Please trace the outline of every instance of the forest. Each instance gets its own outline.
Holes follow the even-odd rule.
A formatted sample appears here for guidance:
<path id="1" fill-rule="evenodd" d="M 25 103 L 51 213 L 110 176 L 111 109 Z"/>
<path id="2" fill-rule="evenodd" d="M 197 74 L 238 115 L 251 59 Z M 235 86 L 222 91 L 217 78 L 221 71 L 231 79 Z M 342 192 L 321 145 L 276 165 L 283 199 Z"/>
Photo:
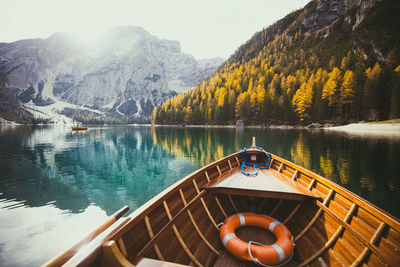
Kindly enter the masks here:
<path id="1" fill-rule="evenodd" d="M 398 34 L 400 27 L 394 10 L 400 6 L 396 1 L 384 1 L 371 10 L 355 31 L 346 17 L 354 18 L 357 10 L 351 10 L 333 25 L 328 36 L 323 36 L 319 33 L 307 31 L 301 22 L 304 17 L 315 11 L 316 1 L 312 1 L 305 9 L 296 11 L 269 27 L 255 34 L 248 42 L 243 45 L 218 69 L 216 73 L 185 94 L 180 94 L 161 105 L 154 108 L 152 115 L 152 124 L 232 124 L 240 118 L 247 124 L 302 124 L 312 122 L 331 122 L 336 124 L 362 120 L 373 121 L 400 117 L 400 66 L 399 56 L 400 40 Z M 380 20 L 384 15 L 386 20 Z"/>

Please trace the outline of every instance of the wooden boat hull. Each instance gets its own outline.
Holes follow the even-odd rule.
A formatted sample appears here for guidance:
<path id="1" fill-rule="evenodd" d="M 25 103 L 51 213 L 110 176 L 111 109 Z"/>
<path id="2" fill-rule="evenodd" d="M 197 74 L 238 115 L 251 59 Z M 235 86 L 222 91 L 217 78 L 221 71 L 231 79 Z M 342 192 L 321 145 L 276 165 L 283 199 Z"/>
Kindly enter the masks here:
<path id="1" fill-rule="evenodd" d="M 160 193 L 126 218 L 122 218 L 89 243 L 85 248 L 81 249 L 66 262 L 66 266 L 88 266 L 102 264 L 120 266 L 135 265 L 140 266 L 149 262 L 154 266 L 161 262 L 169 262 L 175 264 L 202 266 L 253 266 L 253 263 L 240 261 L 234 258 L 226 252 L 219 238 L 219 224 L 227 217 L 238 212 L 250 211 L 272 216 L 286 225 L 293 235 L 296 245 L 293 259 L 288 265 L 308 266 L 324 266 L 343 265 L 360 266 L 364 264 L 374 266 L 400 266 L 400 221 L 367 201 L 333 182 L 277 156 L 271 155 L 272 161 L 268 173 L 288 183 L 293 183 L 310 193 L 291 198 L 289 194 L 265 191 L 263 194 L 246 190 L 215 189 L 218 180 L 225 176 L 230 177 L 229 173 L 235 173 L 241 165 L 241 153 L 237 152 L 192 173 Z M 247 238 L 266 244 L 271 244 L 271 236 L 267 233 L 256 233 L 261 230 L 242 227 L 243 240 Z M 261 153 L 252 151 L 262 161 Z M 49 264 L 45 266 L 59 266 Z"/>

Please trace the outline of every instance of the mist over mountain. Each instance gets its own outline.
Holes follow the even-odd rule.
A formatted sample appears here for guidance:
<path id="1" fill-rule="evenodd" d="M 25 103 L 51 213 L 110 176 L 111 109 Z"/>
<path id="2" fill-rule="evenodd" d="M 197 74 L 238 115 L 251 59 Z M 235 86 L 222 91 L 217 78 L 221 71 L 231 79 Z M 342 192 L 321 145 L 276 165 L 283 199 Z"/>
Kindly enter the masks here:
<path id="1" fill-rule="evenodd" d="M 138 122 L 147 121 L 153 107 L 164 102 L 178 93 L 185 92 L 191 87 L 198 85 L 201 81 L 213 73 L 224 60 L 220 58 L 197 60 L 192 56 L 181 52 L 179 41 L 162 40 L 139 27 L 116 27 L 109 30 L 95 40 L 85 41 L 75 35 L 66 33 L 57 33 L 46 39 L 34 39 L 17 41 L 12 43 L 0 43 L 0 71 L 7 77 L 9 90 L 17 97 L 21 104 L 37 116 L 46 117 L 47 110 L 42 107 L 51 106 L 52 112 L 62 113 L 75 119 L 82 119 L 86 116 L 103 116 L 110 115 L 124 122 Z M 58 105 L 56 103 L 68 103 L 68 109 L 63 110 L 66 104 Z"/>

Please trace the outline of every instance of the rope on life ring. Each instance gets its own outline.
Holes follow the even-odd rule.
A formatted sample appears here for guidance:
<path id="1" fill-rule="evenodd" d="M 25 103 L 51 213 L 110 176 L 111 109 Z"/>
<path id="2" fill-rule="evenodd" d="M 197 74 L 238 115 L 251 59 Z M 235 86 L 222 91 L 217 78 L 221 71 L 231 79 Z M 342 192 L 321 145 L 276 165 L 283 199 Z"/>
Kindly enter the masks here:
<path id="1" fill-rule="evenodd" d="M 239 213 L 226 218 L 220 229 L 220 238 L 223 244 L 232 255 L 242 260 L 252 261 L 257 264 L 263 266 L 280 266 L 290 261 L 293 255 L 295 245 L 293 241 L 293 237 L 287 227 L 277 220 L 271 217 L 248 212 L 249 213 Z M 248 243 L 238 238 L 235 233 L 235 230 L 240 227 L 245 225 L 256 226 L 270 231 L 275 235 L 277 239 L 275 243 L 271 245 L 264 245 L 257 242 L 251 241 Z"/>

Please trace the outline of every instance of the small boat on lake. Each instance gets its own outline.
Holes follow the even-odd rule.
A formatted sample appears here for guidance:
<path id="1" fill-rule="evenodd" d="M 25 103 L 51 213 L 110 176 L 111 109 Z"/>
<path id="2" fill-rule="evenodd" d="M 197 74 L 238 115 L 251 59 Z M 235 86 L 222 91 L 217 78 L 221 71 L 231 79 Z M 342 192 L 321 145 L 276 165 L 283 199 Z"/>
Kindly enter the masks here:
<path id="1" fill-rule="evenodd" d="M 235 153 L 212 163 L 190 174 L 157 195 L 127 217 L 121 217 L 129 210 L 125 206 L 102 225 L 73 247 L 48 261 L 43 266 L 196 266 L 342 266 L 400 266 L 400 220 L 357 195 L 331 181 L 295 164 L 256 147 L 254 139 L 252 147 Z"/>
<path id="2" fill-rule="evenodd" d="M 72 127 L 72 131 L 81 131 L 88 130 L 88 127 L 76 126 L 72 126 L 71 129 Z"/>

